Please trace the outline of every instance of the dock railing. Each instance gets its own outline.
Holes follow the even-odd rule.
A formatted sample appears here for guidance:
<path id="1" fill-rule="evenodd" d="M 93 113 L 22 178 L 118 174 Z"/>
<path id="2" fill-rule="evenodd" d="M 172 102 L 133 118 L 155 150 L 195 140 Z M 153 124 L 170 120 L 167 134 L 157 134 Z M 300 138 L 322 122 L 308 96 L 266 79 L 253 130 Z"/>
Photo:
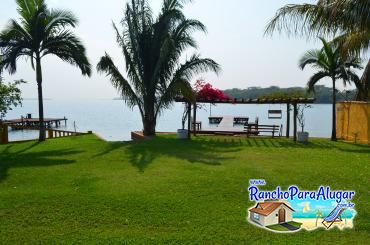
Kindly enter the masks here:
<path id="1" fill-rule="evenodd" d="M 89 131 L 85 133 L 65 130 L 53 129 L 46 129 L 48 139 L 53 139 L 57 138 L 70 137 L 86 135 L 94 133 L 91 131 Z M 11 143 L 13 142 L 9 142 L 9 134 L 8 129 L 9 125 L 4 124 L 0 124 L 0 144 L 6 144 Z M 38 131 L 41 130 L 37 127 L 23 126 L 14 126 L 19 130 L 34 130 Z"/>
<path id="2" fill-rule="evenodd" d="M 92 134 L 92 131 L 90 131 L 86 133 L 77 132 L 71 131 L 61 130 L 47 129 L 47 134 L 49 139 L 58 138 L 66 137 L 79 136 L 90 134 Z"/>

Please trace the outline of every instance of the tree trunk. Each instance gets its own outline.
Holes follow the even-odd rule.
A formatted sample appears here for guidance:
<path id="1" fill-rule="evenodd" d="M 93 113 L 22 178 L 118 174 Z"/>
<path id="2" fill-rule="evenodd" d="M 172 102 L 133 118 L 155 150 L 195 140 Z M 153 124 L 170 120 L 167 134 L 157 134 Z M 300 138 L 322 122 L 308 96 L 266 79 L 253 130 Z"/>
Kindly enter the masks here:
<path id="1" fill-rule="evenodd" d="M 38 89 L 38 94 L 39 114 L 40 127 L 39 136 L 39 140 L 40 142 L 45 141 L 46 137 L 46 134 L 44 120 L 43 100 L 42 83 L 42 77 L 41 60 L 39 56 L 40 55 L 37 55 L 36 62 L 36 77 Z"/>
<path id="2" fill-rule="evenodd" d="M 144 118 L 143 121 L 143 128 L 144 126 L 143 132 L 144 136 L 149 136 L 147 137 L 155 136 L 156 134 L 156 129 L 155 131 L 156 126 L 156 122 L 150 119 L 146 118 Z"/>
<path id="3" fill-rule="evenodd" d="M 147 97 L 144 101 L 144 115 L 142 115 L 143 123 L 143 128 L 144 126 L 143 132 L 144 136 L 155 136 L 156 132 L 156 122 L 155 105 L 154 107 L 155 101 L 155 94 L 152 95 L 154 96 L 151 96 Z"/>
<path id="4" fill-rule="evenodd" d="M 336 133 L 336 84 L 336 80 L 333 76 L 332 80 L 333 84 L 333 88 L 332 109 L 332 134 L 331 139 L 332 141 L 336 141 L 337 140 Z"/>
<path id="5" fill-rule="evenodd" d="M 357 93 L 356 100 L 361 101 L 366 101 L 370 100 L 370 59 L 364 71 L 364 72 L 360 81 L 359 87 Z"/>

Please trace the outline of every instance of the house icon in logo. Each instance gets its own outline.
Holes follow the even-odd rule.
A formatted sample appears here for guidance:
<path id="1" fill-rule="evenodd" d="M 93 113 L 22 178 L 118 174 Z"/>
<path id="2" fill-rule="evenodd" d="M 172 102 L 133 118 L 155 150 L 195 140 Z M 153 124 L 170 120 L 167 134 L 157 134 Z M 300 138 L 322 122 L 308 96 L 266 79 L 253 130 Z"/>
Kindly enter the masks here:
<path id="1" fill-rule="evenodd" d="M 280 201 L 266 201 L 262 202 L 258 202 L 254 208 L 249 209 L 249 220 L 259 225 L 264 227 L 278 224 L 282 224 L 287 223 L 293 221 L 293 214 L 295 211 L 288 203 Z"/>

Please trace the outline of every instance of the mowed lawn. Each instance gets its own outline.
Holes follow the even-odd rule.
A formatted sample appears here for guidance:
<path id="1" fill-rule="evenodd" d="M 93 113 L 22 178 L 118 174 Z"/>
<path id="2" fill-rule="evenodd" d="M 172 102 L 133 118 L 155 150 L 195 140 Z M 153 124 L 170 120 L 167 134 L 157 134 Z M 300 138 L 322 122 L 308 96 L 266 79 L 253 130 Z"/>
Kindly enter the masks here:
<path id="1" fill-rule="evenodd" d="M 280 244 L 331 243 L 368 244 L 370 240 L 370 147 L 339 142 L 333 143 L 327 140 L 314 140 L 308 145 L 295 144 L 287 139 L 253 139 L 226 137 L 198 137 L 190 141 L 181 141 L 172 136 L 161 136 L 151 141 L 136 143 L 107 143 L 92 135 L 79 137 L 53 140 L 40 144 L 33 142 L 0 146 L 0 244 L 27 243 L 59 244 L 84 243 L 194 244 Z M 313 190 L 322 185 L 328 185 L 337 190 L 356 190 L 354 201 L 358 214 L 355 220 L 355 228 L 342 231 L 335 229 L 328 231 L 322 229 L 311 232 L 303 231 L 292 234 L 276 234 L 256 227 L 246 222 L 247 210 L 253 204 L 249 201 L 247 189 L 249 179 L 264 178 L 267 182 L 266 191 L 280 186 L 284 188 L 296 183 L 301 189 Z"/>

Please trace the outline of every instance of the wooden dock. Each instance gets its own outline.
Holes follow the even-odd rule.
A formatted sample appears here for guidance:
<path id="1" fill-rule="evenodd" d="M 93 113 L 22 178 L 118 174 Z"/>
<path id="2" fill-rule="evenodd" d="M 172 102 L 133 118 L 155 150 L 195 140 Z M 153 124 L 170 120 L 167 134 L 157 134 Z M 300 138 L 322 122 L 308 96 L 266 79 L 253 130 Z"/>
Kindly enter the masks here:
<path id="1" fill-rule="evenodd" d="M 17 129 L 17 128 L 21 129 L 23 127 L 39 127 L 40 125 L 40 119 L 38 118 L 21 118 L 19 119 L 5 120 L 4 123 L 13 129 Z M 44 123 L 47 128 L 51 128 L 55 127 L 56 128 L 60 127 L 63 121 L 66 127 L 67 121 L 68 119 L 64 117 L 65 118 L 44 118 Z"/>

